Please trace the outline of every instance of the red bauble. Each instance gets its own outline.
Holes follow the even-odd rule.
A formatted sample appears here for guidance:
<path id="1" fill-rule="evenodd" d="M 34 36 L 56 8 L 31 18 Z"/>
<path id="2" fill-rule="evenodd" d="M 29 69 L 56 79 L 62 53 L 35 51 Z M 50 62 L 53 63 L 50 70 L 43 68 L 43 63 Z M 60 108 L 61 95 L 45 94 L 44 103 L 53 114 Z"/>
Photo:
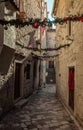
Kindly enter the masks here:
<path id="1" fill-rule="evenodd" d="M 62 20 L 67 21 L 68 21 L 68 18 L 66 17 Z"/>
<path id="2" fill-rule="evenodd" d="M 37 22 L 33 24 L 33 27 L 37 29 L 39 26 L 39 24 Z"/>
<path id="3" fill-rule="evenodd" d="M 72 17 L 75 19 L 78 17 L 76 15 Z"/>
<path id="4" fill-rule="evenodd" d="M 80 21 L 83 22 L 83 17 L 82 18 L 81 16 Z"/>
<path id="5" fill-rule="evenodd" d="M 32 45 L 29 45 L 29 48 L 32 48 Z"/>

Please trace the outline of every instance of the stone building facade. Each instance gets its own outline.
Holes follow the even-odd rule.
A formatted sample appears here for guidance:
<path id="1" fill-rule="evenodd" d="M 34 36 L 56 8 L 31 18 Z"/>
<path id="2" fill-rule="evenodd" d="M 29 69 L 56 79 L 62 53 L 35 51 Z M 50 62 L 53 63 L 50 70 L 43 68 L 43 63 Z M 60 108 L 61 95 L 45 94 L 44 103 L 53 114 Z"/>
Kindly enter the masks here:
<path id="1" fill-rule="evenodd" d="M 41 48 L 46 48 L 47 47 L 46 43 L 47 31 L 47 27 L 45 26 L 46 27 L 41 27 Z M 41 81 L 41 85 L 44 85 L 45 83 L 45 78 L 46 66 L 46 62 L 47 61 L 43 60 L 41 62 L 41 75 L 40 73 Z M 46 0 L 44 0 L 42 4 L 42 19 L 47 18 L 47 2 L 44 1 Z M 41 51 L 40 55 L 43 56 L 43 55 L 45 52 L 46 51 Z"/>
<path id="2" fill-rule="evenodd" d="M 20 71 L 20 82 L 18 83 L 16 79 L 15 81 L 16 85 L 15 86 L 15 91 L 16 93 L 19 85 L 19 95 L 14 95 L 15 97 L 15 99 L 17 99 L 24 96 L 24 97 L 29 96 L 32 92 L 33 94 L 34 89 L 37 89 L 38 87 L 39 78 L 38 78 L 39 73 L 38 68 L 39 70 L 39 61 L 36 59 L 34 59 L 31 53 L 32 53 L 32 51 L 28 49 L 23 48 L 20 46 L 18 46 L 21 45 L 25 46 L 23 47 L 27 47 L 31 46 L 32 48 L 37 47 L 36 41 L 38 40 L 40 35 L 37 33 L 40 31 L 40 27 L 39 29 L 35 29 L 34 27 L 30 26 L 27 26 L 23 27 L 17 27 L 16 30 L 17 34 L 16 32 L 17 39 L 16 37 L 16 59 L 15 58 L 16 67 L 17 65 L 20 70 L 17 71 Z M 28 21 L 29 18 L 40 18 L 40 9 L 38 5 L 38 2 L 34 0 L 34 3 L 33 0 L 29 1 L 24 1 L 24 6 L 22 2 L 22 6 L 20 12 L 20 13 L 24 13 L 23 14 L 22 20 L 27 21 Z M 19 56 L 21 57 L 19 60 Z M 33 66 L 37 66 L 36 68 Z M 35 53 L 34 50 L 33 53 Z M 18 75 L 17 72 L 16 75 Z M 20 45 L 17 44 L 17 43 L 20 43 L 18 44 Z M 38 73 L 36 74 L 33 73 Z M 19 17 L 18 15 L 17 17 Z M 34 76 L 35 75 L 37 76 Z"/>
<path id="3" fill-rule="evenodd" d="M 13 101 L 13 93 L 14 77 L 14 59 L 13 61 L 15 50 L 15 39 L 16 41 L 15 27 L 13 26 L 6 26 L 6 25 L 4 26 L 0 25 L 0 48 L 1 46 L 0 55 L 0 111 L 1 109 L 0 114 L 3 112 L 7 111 L 8 109 L 12 107 Z M 12 19 L 16 19 L 16 12 L 18 9 L 18 8 L 14 2 L 10 3 L 12 2 L 0 2 L 0 9 L 1 7 L 0 15 L 0 19 L 10 20 Z"/>
<path id="4" fill-rule="evenodd" d="M 0 25 L 0 39 L 1 37 L 0 44 L 0 114 L 5 112 L 12 108 L 15 103 L 16 102 L 20 99 L 24 97 L 28 97 L 29 95 L 33 93 L 34 90 L 38 89 L 39 81 L 39 66 L 40 62 L 37 57 L 35 57 L 34 58 L 33 53 L 35 54 L 35 52 L 25 48 L 30 46 L 34 48 L 35 47 L 40 47 L 40 45 L 37 45 L 37 41 L 41 40 L 40 39 L 40 27 L 37 29 L 31 26 L 25 26 L 23 27 L 15 25 L 16 26 L 4 26 Z M 40 18 L 41 14 L 41 4 L 36 0 L 24 1 L 26 0 L 21 0 L 20 6 L 19 7 L 19 2 L 16 0 L 11 3 L 11 1 L 0 3 L 0 7 L 3 9 L 0 12 L 0 19 L 3 19 L 5 15 L 5 19 L 7 20 L 16 19 L 19 19 L 23 21 L 28 21 L 29 18 Z M 40 53 L 36 53 L 37 55 Z"/>
<path id="5" fill-rule="evenodd" d="M 49 51 L 48 53 L 47 51 L 47 56 L 50 56 L 50 58 L 47 59 L 46 64 L 46 72 L 47 74 L 46 79 L 46 83 L 49 84 L 54 84 L 55 82 L 55 65 L 54 58 L 51 57 L 52 56 L 56 55 L 56 52 L 54 51 Z M 47 36 L 46 40 L 47 48 L 55 48 L 56 47 L 55 38 L 55 34 L 56 36 L 55 31 L 56 30 L 52 28 L 48 28 L 47 31 Z"/>
<path id="6" fill-rule="evenodd" d="M 62 25 L 58 24 L 56 26 L 56 45 L 64 45 L 65 43 L 69 43 L 70 45 L 70 47 L 62 48 L 64 49 L 59 50 L 59 57 L 57 57 L 56 62 L 56 78 L 57 88 L 57 92 L 61 98 L 63 102 L 71 112 L 79 121 L 83 126 L 83 86 L 83 64 L 83 36 L 82 38 L 83 32 L 83 24 L 81 21 L 77 22 L 69 22 L 68 20 L 68 22 Z M 82 5 L 83 7 L 83 1 L 77 0 L 76 1 L 72 0 L 67 0 L 69 1 L 63 0 L 56 0 L 55 2 L 54 0 L 53 10 L 52 14 L 56 17 L 60 17 L 63 18 L 67 16 L 82 14 L 83 14 L 83 10 Z M 70 84 L 70 83 L 72 83 L 72 88 Z"/>

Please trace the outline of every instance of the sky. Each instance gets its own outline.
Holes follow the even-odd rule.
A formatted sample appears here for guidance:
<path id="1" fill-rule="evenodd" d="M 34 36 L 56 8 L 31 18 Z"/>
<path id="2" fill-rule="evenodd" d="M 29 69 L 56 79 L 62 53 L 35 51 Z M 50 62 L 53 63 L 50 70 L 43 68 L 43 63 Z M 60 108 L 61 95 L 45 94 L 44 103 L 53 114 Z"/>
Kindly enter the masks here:
<path id="1" fill-rule="evenodd" d="M 47 4 L 47 9 L 49 13 L 48 15 L 48 19 L 53 20 L 52 16 L 51 15 L 53 7 L 54 0 L 46 0 Z M 55 28 L 55 25 L 53 23 L 52 28 L 56 29 Z"/>
<path id="2" fill-rule="evenodd" d="M 52 11 L 53 5 L 54 0 L 46 0 L 48 8 L 49 15 L 48 16 L 49 19 L 52 19 L 51 15 Z"/>

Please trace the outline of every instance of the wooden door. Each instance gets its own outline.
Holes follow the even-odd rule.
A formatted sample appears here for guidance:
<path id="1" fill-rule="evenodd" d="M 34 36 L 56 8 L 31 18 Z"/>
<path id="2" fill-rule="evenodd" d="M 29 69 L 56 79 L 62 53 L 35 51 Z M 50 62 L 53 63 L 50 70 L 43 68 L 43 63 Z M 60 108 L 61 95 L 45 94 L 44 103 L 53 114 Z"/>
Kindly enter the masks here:
<path id="1" fill-rule="evenodd" d="M 74 87 L 75 89 L 74 82 L 74 75 L 75 71 L 73 66 L 72 68 L 69 68 L 69 78 L 68 82 L 69 92 L 69 106 L 70 106 L 73 111 L 74 109 Z"/>
<path id="2" fill-rule="evenodd" d="M 21 64 L 20 63 L 16 63 L 15 74 L 15 78 L 14 91 L 14 98 L 15 100 L 19 98 L 20 96 L 20 72 Z"/>

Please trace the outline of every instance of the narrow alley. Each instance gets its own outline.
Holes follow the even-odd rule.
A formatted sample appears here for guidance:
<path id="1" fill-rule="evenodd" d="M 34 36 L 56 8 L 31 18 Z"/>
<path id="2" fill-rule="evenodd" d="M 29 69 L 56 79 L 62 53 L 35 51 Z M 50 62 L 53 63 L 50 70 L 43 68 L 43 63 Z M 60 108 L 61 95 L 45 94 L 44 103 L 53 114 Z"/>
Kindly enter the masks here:
<path id="1" fill-rule="evenodd" d="M 31 96 L 30 100 L 28 101 L 26 105 L 24 105 L 21 109 L 16 108 L 10 111 L 4 118 L 0 123 L 0 130 L 81 130 L 81 129 L 77 127 L 79 126 L 75 124 L 73 119 L 72 118 L 66 111 L 61 103 L 57 97 L 55 93 L 55 86 L 51 85 L 49 85 L 44 87 L 40 90 L 39 90 Z"/>
<path id="2" fill-rule="evenodd" d="M 83 130 L 83 0 L 0 0 L 0 130 Z"/>

